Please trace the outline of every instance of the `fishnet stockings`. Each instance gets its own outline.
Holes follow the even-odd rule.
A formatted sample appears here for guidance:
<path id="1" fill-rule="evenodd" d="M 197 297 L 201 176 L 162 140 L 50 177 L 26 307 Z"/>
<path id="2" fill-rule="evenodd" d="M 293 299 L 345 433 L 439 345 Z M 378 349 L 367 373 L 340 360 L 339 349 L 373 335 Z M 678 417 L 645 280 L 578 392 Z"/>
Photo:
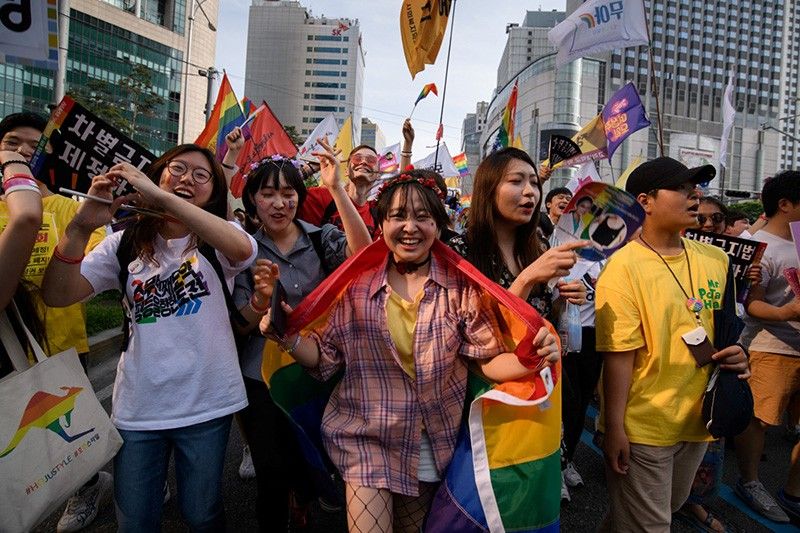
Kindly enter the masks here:
<path id="1" fill-rule="evenodd" d="M 419 496 L 415 497 L 391 493 L 389 490 L 358 486 L 346 483 L 346 496 L 348 531 L 354 533 L 416 533 L 420 530 L 433 498 L 438 484 L 419 482 Z"/>

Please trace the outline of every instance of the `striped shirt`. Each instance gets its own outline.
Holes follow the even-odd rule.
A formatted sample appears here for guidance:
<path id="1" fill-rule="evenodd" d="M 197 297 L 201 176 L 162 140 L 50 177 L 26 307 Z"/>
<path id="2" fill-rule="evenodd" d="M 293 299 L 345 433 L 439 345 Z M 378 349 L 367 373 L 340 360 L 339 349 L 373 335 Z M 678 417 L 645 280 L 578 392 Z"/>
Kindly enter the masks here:
<path id="1" fill-rule="evenodd" d="M 404 372 L 387 324 L 386 302 L 391 289 L 387 282 L 387 260 L 376 270 L 367 271 L 353 282 L 334 306 L 329 319 L 322 329 L 312 334 L 320 348 L 320 364 L 310 372 L 324 381 L 343 368 L 343 377 L 331 396 L 322 421 L 323 442 L 330 457 L 345 481 L 361 486 L 388 489 L 393 492 L 413 496 L 418 494 L 418 471 L 421 431 L 424 426 L 431 440 L 437 469 L 440 476 L 452 458 L 463 412 L 467 379 L 467 359 L 491 358 L 506 351 L 497 317 L 481 288 L 471 283 L 457 269 L 438 262 L 434 256 L 420 303 L 413 344 L 416 380 Z"/>

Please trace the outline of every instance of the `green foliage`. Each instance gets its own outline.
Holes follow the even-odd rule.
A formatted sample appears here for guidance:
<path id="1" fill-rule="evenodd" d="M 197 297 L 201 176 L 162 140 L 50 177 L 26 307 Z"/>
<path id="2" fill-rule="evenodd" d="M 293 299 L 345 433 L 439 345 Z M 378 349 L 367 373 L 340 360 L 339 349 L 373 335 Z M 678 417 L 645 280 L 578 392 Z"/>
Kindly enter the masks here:
<path id="1" fill-rule="evenodd" d="M 90 79 L 84 87 L 74 87 L 70 93 L 79 103 L 144 146 L 148 147 L 149 132 L 143 130 L 139 122 L 142 117 L 154 117 L 161 113 L 165 100 L 156 93 L 152 80 L 153 71 L 142 64 L 131 64 L 128 75 L 120 79 L 116 85 L 101 79 Z"/>
<path id="2" fill-rule="evenodd" d="M 746 214 L 750 222 L 751 223 L 755 222 L 758 217 L 763 213 L 763 206 L 761 202 L 757 200 L 750 200 L 752 201 L 747 201 L 729 205 L 728 208 L 740 211 Z"/>
<path id="3" fill-rule="evenodd" d="M 86 316 L 87 334 L 91 336 L 109 329 L 117 329 L 121 328 L 123 321 L 123 313 L 120 301 L 121 295 L 119 291 L 115 290 L 111 290 L 100 294 L 86 303 Z"/>
<path id="4" fill-rule="evenodd" d="M 297 146 L 301 146 L 305 141 L 300 135 L 297 131 L 295 126 L 290 125 L 288 126 L 284 126 L 284 129 L 291 139 L 293 143 Z"/>

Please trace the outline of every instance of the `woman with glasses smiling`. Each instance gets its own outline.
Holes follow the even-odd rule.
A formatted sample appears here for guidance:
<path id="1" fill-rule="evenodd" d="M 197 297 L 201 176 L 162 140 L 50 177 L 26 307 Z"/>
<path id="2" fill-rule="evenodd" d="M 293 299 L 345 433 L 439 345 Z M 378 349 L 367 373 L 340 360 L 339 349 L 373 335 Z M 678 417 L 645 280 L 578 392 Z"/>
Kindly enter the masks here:
<path id="1" fill-rule="evenodd" d="M 118 365 L 113 394 L 112 419 L 125 441 L 114 461 L 115 494 L 119 531 L 160 531 L 164 487 L 170 455 L 174 450 L 178 501 L 183 516 L 192 531 L 223 531 L 226 525 L 220 486 L 232 414 L 248 405 L 226 304 L 236 275 L 250 265 L 256 254 L 256 242 L 236 224 L 227 221 L 227 188 L 223 172 L 210 151 L 192 144 L 173 148 L 151 164 L 147 175 L 125 162 L 94 178 L 88 194 L 112 200 L 111 206 L 91 199 L 83 202 L 58 245 L 47 269 L 42 289 L 46 305 L 65 306 L 110 289 L 122 289 L 128 318 L 129 338 Z M 91 231 L 110 222 L 116 209 L 126 201 L 164 213 L 161 217 L 140 215 L 131 228 L 107 237 L 84 258 L 83 254 Z M 114 199 L 112 193 L 125 180 L 137 193 Z"/>
<path id="2" fill-rule="evenodd" d="M 700 230 L 707 232 L 718 234 L 723 234 L 725 230 L 725 223 L 728 213 L 728 209 L 719 199 L 709 196 L 701 197 L 697 217 Z"/>

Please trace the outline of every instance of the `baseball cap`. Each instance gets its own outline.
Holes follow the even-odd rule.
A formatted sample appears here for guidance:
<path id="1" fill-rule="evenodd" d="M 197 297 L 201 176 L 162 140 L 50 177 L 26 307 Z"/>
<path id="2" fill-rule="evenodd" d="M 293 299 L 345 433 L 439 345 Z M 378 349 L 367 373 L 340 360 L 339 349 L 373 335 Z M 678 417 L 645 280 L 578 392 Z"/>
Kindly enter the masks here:
<path id="1" fill-rule="evenodd" d="M 643 163 L 633 170 L 628 179 L 625 187 L 626 191 L 636 196 L 640 194 L 659 189 L 673 189 L 687 182 L 697 184 L 710 181 L 716 174 L 716 169 L 711 165 L 689 168 L 681 162 L 669 157 L 660 157 Z"/>

